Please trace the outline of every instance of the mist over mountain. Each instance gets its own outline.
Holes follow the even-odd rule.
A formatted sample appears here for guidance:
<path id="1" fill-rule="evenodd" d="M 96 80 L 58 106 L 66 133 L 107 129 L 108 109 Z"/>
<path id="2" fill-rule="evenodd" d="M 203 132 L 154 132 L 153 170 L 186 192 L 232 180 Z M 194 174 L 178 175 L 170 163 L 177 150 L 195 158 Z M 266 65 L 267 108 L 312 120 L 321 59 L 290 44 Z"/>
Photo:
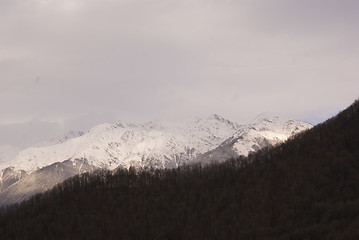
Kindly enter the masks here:
<path id="1" fill-rule="evenodd" d="M 17 205 L 2 210 L 0 216 L 0 236 L 11 238 L 28 236 L 32 238 L 49 237 L 57 239 L 70 238 L 98 239 L 104 236 L 109 239 L 121 238 L 126 239 L 319 239 L 357 239 L 359 235 L 359 191 L 358 187 L 359 179 L 359 137 L 359 101 L 356 102 L 333 118 L 293 137 L 284 143 L 271 148 L 263 148 L 254 153 L 223 162 L 204 166 L 199 165 L 184 166 L 173 169 L 158 169 L 138 170 L 134 168 L 126 169 L 118 169 L 116 173 L 105 171 L 78 175 L 57 186 L 52 190 Z"/>
<path id="2" fill-rule="evenodd" d="M 0 166 L 6 166 L 8 161 L 14 157 L 19 153 L 21 149 L 15 146 L 10 145 L 6 144 L 8 145 L 1 145 L 0 148 Z"/>
<path id="3" fill-rule="evenodd" d="M 359 0 L 305 0 L 297 1 L 275 0 L 222 0 L 180 1 L 156 0 L 147 1 L 123 0 L 0 0 L 0 239 L 206 239 L 265 239 L 316 240 L 359 239 L 358 115 L 358 101 L 349 107 L 358 96 L 359 62 Z"/>
<path id="4" fill-rule="evenodd" d="M 114 124 L 99 124 L 86 133 L 80 132 L 70 132 L 65 137 L 38 144 L 19 153 L 13 158 L 0 165 L 1 172 L 0 179 L 1 188 L 0 195 L 0 204 L 9 204 L 21 201 L 35 194 L 50 189 L 56 184 L 76 174 L 97 169 L 114 170 L 118 168 L 127 168 L 132 167 L 144 169 L 157 168 L 176 168 L 185 164 L 198 163 L 207 164 L 213 162 L 220 162 L 232 157 L 245 156 L 264 147 L 275 145 L 300 132 L 313 127 L 307 123 L 278 117 L 274 115 L 262 115 L 258 117 L 251 123 L 244 125 L 232 122 L 218 115 L 214 114 L 204 119 L 198 119 L 178 124 L 173 124 L 154 121 L 142 124 L 133 124 L 121 122 Z M 52 179 L 51 175 L 56 172 L 57 177 Z"/>

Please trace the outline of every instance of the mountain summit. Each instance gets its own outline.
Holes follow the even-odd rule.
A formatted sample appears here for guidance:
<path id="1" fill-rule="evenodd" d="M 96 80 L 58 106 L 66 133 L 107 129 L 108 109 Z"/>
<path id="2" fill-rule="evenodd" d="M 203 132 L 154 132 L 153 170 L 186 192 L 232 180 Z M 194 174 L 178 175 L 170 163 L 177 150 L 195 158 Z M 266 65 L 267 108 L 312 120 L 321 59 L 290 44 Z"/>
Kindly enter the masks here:
<path id="1" fill-rule="evenodd" d="M 262 149 L 253 154 L 204 167 L 199 164 L 178 168 L 174 170 L 158 170 L 138 171 L 119 169 L 115 172 L 103 171 L 90 174 L 84 174 L 71 178 L 45 194 L 40 195 L 0 213 L 0 235 L 6 239 L 40 238 L 46 236 L 62 239 L 74 238 L 79 239 L 102 239 L 104 235 L 108 238 L 142 239 L 280 239 L 286 240 L 299 239 L 359 239 L 359 162 L 359 101 L 354 104 L 333 118 L 275 147 Z M 286 120 L 266 118 L 244 127 L 250 131 L 269 132 L 276 125 L 283 135 L 298 131 L 298 125 Z M 283 126 L 279 127 L 278 122 L 284 122 Z M 240 132 L 233 140 L 241 136 Z"/>
<path id="2" fill-rule="evenodd" d="M 57 183 L 74 174 L 95 169 L 106 169 L 113 170 L 117 168 L 128 168 L 132 166 L 139 168 L 175 168 L 181 165 L 197 162 L 206 163 L 206 161 L 223 161 L 228 158 L 247 154 L 265 146 L 272 145 L 282 142 L 297 133 L 312 127 L 311 125 L 303 122 L 276 117 L 266 118 L 256 118 L 256 121 L 246 125 L 241 125 L 214 114 L 207 118 L 176 125 L 165 124 L 159 121 L 154 121 L 142 124 L 129 124 L 121 122 L 114 124 L 101 124 L 93 127 L 90 131 L 72 136 L 67 139 L 55 142 L 55 144 L 28 148 L 17 155 L 11 160 L 0 166 L 3 172 L 11 172 L 11 183 L 6 185 L 1 194 L 9 199 L 24 199 L 23 192 L 28 191 L 32 193 L 44 191 Z M 55 171 L 58 177 L 47 180 L 49 171 L 53 176 Z M 34 179 L 41 179 L 42 184 L 38 184 Z M 26 182 L 26 188 L 20 185 Z M 15 192 L 20 198 L 13 196 Z"/>
<path id="3" fill-rule="evenodd" d="M 21 152 L 7 164 L 14 167 L 19 170 L 24 170 L 28 172 L 32 172 L 54 163 L 67 160 L 84 159 L 90 164 L 99 168 L 106 168 L 112 170 L 118 167 L 123 167 L 127 168 L 131 166 L 140 167 L 172 168 L 189 162 L 198 155 L 209 151 L 218 146 L 229 137 L 236 133 L 240 127 L 239 125 L 216 115 L 213 115 L 206 119 L 198 119 L 187 124 L 173 125 L 165 124 L 158 121 L 154 121 L 142 124 L 128 124 L 124 123 L 116 124 L 101 124 L 94 127 L 87 133 L 53 145 L 29 148 Z"/>
<path id="4" fill-rule="evenodd" d="M 0 169 L 11 166 L 18 170 L 23 170 L 29 173 L 54 163 L 69 160 L 82 159 L 97 168 L 106 168 L 111 170 L 121 166 L 127 168 L 131 166 L 139 167 L 172 168 L 187 163 L 199 156 L 220 146 L 232 146 L 237 155 L 245 155 L 262 147 L 261 142 L 266 141 L 266 145 L 278 143 L 299 132 L 311 128 L 310 124 L 298 121 L 285 119 L 273 115 L 269 116 L 261 114 L 250 124 L 242 125 L 232 122 L 216 114 L 214 114 L 205 119 L 198 119 L 185 124 L 171 125 L 155 121 L 142 124 L 128 124 L 121 122 L 117 124 L 99 124 L 86 133 L 82 133 L 60 141 L 53 140 L 54 144 L 48 144 L 29 148 L 21 152 L 5 165 L 0 166 Z"/>

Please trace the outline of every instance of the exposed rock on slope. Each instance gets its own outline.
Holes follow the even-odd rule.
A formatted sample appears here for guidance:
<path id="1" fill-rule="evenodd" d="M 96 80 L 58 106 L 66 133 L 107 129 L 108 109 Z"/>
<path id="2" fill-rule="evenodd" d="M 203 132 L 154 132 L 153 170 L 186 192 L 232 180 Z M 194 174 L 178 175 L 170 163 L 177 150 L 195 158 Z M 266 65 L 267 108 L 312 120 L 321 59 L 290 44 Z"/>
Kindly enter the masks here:
<path id="1" fill-rule="evenodd" d="M 298 121 L 285 119 L 272 115 L 259 115 L 251 124 L 243 125 L 236 124 L 217 115 L 213 115 L 206 119 L 199 119 L 189 123 L 178 125 L 169 125 L 156 121 L 143 124 L 128 124 L 120 122 L 114 125 L 106 124 L 98 125 L 85 134 L 80 134 L 65 141 L 59 141 L 52 145 L 47 144 L 29 148 L 21 152 L 5 165 L 0 165 L 1 172 L 0 181 L 1 185 L 0 204 L 10 203 L 20 201 L 36 193 L 45 191 L 60 182 L 74 175 L 99 168 L 103 168 L 112 170 L 121 167 L 127 168 L 131 166 L 146 168 L 174 168 L 183 164 L 189 164 L 195 162 L 208 163 L 212 161 L 222 161 L 231 157 L 236 157 L 240 155 L 246 155 L 263 147 L 276 144 L 284 141 L 298 132 L 311 128 L 310 124 Z"/>
<path id="2" fill-rule="evenodd" d="M 21 178 L 16 182 L 8 187 L 0 193 L 0 205 L 4 205 L 22 201 L 33 195 L 43 192 L 54 187 L 58 183 L 62 182 L 67 179 L 77 174 L 94 171 L 95 169 L 94 167 L 89 165 L 85 160 L 81 159 L 82 160 L 77 159 L 72 161 L 68 160 L 61 163 L 55 163 L 51 165 L 45 167 Z"/>
<path id="3" fill-rule="evenodd" d="M 271 114 L 261 114 L 250 123 L 251 124 L 241 126 L 239 130 L 232 136 L 225 141 L 218 147 L 202 155 L 198 156 L 195 160 L 196 162 L 207 163 L 214 161 L 223 161 L 229 158 L 234 158 L 241 155 L 246 156 L 250 153 L 271 145 L 275 145 L 283 142 L 290 137 L 295 135 L 298 133 L 311 128 L 313 126 L 308 123 L 299 121 L 282 118 Z"/>

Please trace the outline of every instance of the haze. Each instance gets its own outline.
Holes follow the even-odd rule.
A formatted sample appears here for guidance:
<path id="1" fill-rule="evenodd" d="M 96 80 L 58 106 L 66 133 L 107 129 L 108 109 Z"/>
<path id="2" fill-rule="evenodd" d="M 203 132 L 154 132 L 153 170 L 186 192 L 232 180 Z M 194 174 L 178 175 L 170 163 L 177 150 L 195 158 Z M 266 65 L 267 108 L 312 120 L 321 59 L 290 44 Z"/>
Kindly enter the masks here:
<path id="1" fill-rule="evenodd" d="M 154 119 L 169 121 L 181 121 L 188 118 L 203 117 L 216 113 L 237 123 L 245 123 L 261 112 L 272 112 L 316 124 L 335 114 L 358 98 L 359 83 L 358 79 L 359 47 L 358 16 L 359 0 L 319 0 L 315 1 L 265 0 L 100 0 L 0 0 L 0 144 L 10 144 L 24 147 L 65 133 L 69 130 L 85 130 L 101 122 L 113 123 L 119 120 L 130 122 L 144 122 Z"/>

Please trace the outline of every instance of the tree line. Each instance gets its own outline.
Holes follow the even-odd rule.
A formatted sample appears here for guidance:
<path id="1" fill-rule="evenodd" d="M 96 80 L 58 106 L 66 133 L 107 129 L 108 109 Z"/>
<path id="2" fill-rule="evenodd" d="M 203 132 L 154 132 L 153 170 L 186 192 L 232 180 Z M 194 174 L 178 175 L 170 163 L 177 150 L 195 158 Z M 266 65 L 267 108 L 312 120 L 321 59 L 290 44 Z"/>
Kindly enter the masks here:
<path id="1" fill-rule="evenodd" d="M 199 164 L 184 166 L 174 169 L 119 169 L 115 172 L 103 171 L 81 174 L 67 180 L 53 189 L 19 204 L 5 207 L 0 210 L 0 239 L 257 239 L 359 239 L 359 102 L 356 102 L 333 118 L 273 148 L 266 148 L 248 156 L 203 166 Z"/>

